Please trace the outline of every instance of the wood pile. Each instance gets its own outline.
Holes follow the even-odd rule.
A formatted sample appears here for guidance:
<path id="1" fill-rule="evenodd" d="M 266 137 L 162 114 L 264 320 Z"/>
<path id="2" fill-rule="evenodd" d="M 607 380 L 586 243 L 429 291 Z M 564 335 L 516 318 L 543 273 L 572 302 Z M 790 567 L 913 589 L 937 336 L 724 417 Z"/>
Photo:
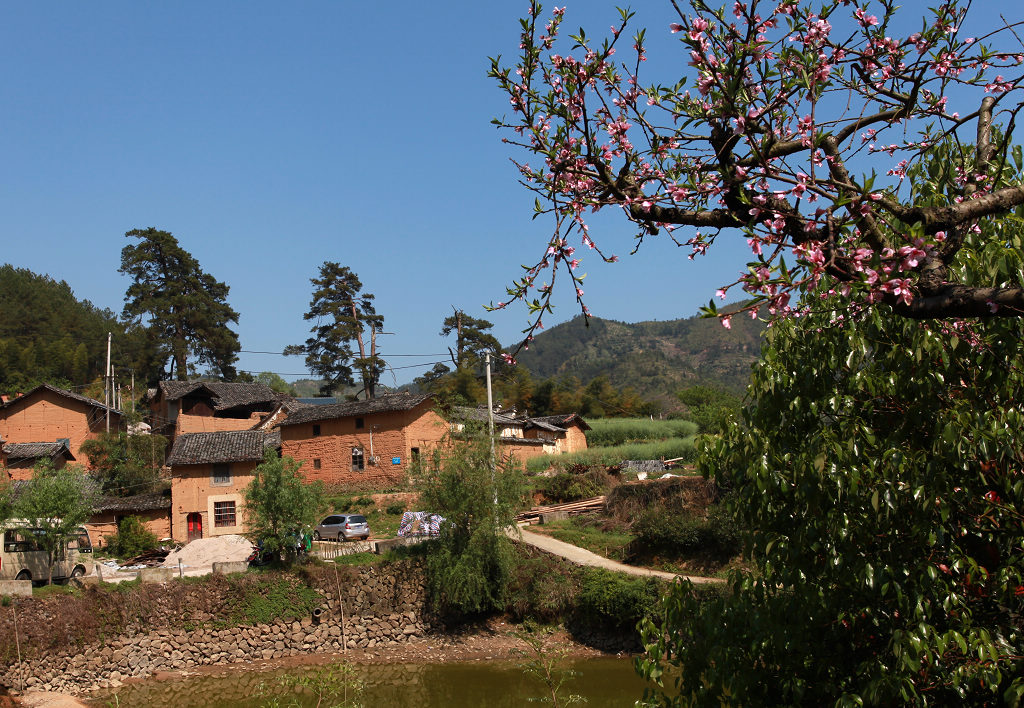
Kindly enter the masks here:
<path id="1" fill-rule="evenodd" d="M 122 563 L 123 567 L 142 565 L 148 567 L 156 567 L 161 565 L 170 552 L 168 549 L 157 548 L 153 550 L 147 551 L 131 559 L 127 560 Z"/>
<path id="2" fill-rule="evenodd" d="M 516 523 L 538 524 L 542 515 L 557 512 L 563 512 L 570 516 L 588 513 L 597 513 L 603 511 L 605 507 L 605 496 L 598 497 L 561 504 L 534 507 L 527 511 L 522 512 L 515 517 Z"/>

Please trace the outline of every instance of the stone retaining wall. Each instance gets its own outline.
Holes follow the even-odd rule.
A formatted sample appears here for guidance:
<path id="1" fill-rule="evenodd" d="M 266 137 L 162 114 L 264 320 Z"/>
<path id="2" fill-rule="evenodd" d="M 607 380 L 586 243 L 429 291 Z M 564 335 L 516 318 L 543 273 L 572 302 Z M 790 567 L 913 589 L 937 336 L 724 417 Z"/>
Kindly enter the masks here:
<path id="1" fill-rule="evenodd" d="M 94 644 L 52 652 L 0 669 L 0 686 L 80 694 L 96 688 L 116 687 L 124 678 L 149 676 L 157 671 L 178 670 L 196 666 L 278 658 L 300 654 L 340 651 L 344 647 L 373 647 L 404 642 L 423 635 L 430 629 L 431 620 L 425 613 L 425 581 L 421 566 L 404 565 L 401 569 L 364 568 L 357 579 L 348 579 L 341 585 L 342 609 L 335 592 L 319 589 L 323 601 L 319 623 L 311 617 L 289 622 L 278 620 L 269 624 L 221 629 L 210 628 L 145 630 L 141 628 Z M 342 610 L 346 621 L 341 622 Z"/>

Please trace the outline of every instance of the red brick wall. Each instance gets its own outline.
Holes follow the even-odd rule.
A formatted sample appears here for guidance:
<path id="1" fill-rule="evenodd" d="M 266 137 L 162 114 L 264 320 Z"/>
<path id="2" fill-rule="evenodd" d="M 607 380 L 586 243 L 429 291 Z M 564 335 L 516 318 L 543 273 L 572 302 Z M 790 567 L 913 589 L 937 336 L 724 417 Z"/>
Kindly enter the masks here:
<path id="1" fill-rule="evenodd" d="M 302 470 L 307 480 L 324 482 L 329 485 L 352 485 L 381 488 L 402 483 L 408 472 L 413 448 L 418 448 L 421 454 L 425 454 L 442 439 L 447 430 L 447 425 L 432 409 L 429 401 L 409 411 L 363 415 L 364 427 L 357 430 L 355 416 L 319 421 L 321 435 L 313 436 L 313 423 L 289 425 L 287 419 L 281 427 L 282 441 L 282 455 L 289 456 L 302 463 Z M 365 465 L 362 471 L 352 470 L 352 447 L 363 448 Z M 377 464 L 371 464 L 371 436 L 373 456 L 378 458 Z M 315 468 L 315 459 L 320 459 L 320 469 Z"/>
<path id="2" fill-rule="evenodd" d="M 0 437 L 8 443 L 53 442 L 62 438 L 70 438 L 70 449 L 76 463 L 87 466 L 89 461 L 79 448 L 85 440 L 98 437 L 105 429 L 105 417 L 101 416 L 98 410 L 82 402 L 64 397 L 44 389 L 7 408 L 0 410 Z M 120 416 L 110 415 L 111 432 L 116 432 L 120 423 Z M 91 429 L 88 420 L 91 414 L 97 419 Z"/>

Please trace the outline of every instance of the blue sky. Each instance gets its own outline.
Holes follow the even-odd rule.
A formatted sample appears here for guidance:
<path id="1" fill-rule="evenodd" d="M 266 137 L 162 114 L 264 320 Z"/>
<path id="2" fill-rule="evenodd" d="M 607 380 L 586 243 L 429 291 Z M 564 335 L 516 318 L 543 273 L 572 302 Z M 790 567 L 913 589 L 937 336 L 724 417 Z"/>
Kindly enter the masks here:
<path id="1" fill-rule="evenodd" d="M 117 273 L 125 231 L 152 226 L 172 232 L 212 275 L 229 284 L 243 350 L 274 351 L 306 339 L 310 279 L 325 259 L 350 266 L 375 296 L 389 335 L 381 339 L 384 355 L 444 353 L 438 330 L 453 305 L 493 321 L 500 341 L 511 344 L 528 321 L 524 307 L 486 315 L 480 305 L 500 299 L 522 263 L 536 262 L 551 231 L 547 220 L 531 221 L 533 197 L 520 187 L 491 118 L 506 112 L 507 100 L 486 75 L 489 55 L 514 56 L 525 2 L 261 2 L 207 2 L 6 3 L 0 28 L 0 95 L 0 241 L 3 261 L 68 281 L 78 296 L 119 312 L 128 280 Z M 668 242 L 655 240 L 627 259 L 633 232 L 623 220 L 607 220 L 593 233 L 601 246 L 624 259 L 610 266 L 585 253 L 588 305 L 597 316 L 629 321 L 690 316 L 743 266 L 745 247 L 738 238 L 696 264 Z M 599 33 L 615 20 L 614 2 L 591 0 L 568 7 L 566 29 L 583 24 Z M 242 353 L 239 368 L 293 375 L 305 372 L 301 358 Z M 637 20 L 668 43 L 669 3 L 646 3 Z M 548 326 L 577 315 L 572 299 L 563 299 Z M 398 370 L 383 383 L 403 383 L 430 367 Z M 441 357 L 393 357 L 395 367 L 438 361 Z"/>

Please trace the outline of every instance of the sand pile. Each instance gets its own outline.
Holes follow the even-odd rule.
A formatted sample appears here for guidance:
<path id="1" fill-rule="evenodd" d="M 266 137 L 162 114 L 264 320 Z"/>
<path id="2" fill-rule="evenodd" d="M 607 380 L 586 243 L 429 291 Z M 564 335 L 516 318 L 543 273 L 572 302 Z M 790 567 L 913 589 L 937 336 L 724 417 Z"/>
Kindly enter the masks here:
<path id="1" fill-rule="evenodd" d="M 247 559 L 252 550 L 252 543 L 244 537 L 237 535 L 225 535 L 194 540 L 179 550 L 169 554 L 163 563 L 163 567 L 178 567 L 179 559 L 184 567 L 210 566 L 215 562 L 243 561 Z"/>

